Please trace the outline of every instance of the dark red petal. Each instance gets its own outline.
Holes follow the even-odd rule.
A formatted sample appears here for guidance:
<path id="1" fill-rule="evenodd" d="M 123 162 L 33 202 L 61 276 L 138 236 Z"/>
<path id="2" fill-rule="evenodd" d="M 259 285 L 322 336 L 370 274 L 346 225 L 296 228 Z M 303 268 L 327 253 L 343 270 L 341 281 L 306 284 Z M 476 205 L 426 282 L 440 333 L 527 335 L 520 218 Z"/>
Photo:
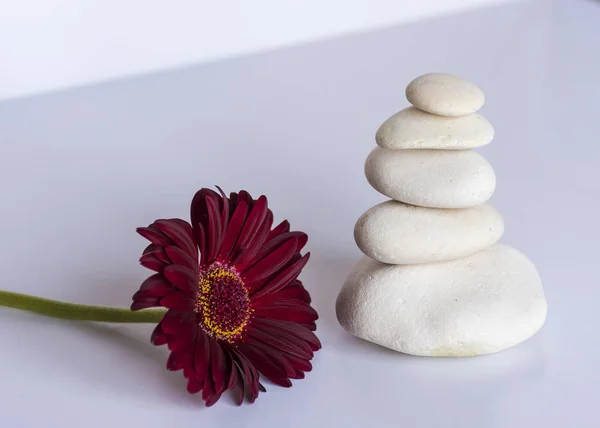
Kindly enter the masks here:
<path id="1" fill-rule="evenodd" d="M 193 349 L 194 340 L 196 336 L 197 324 L 190 324 L 190 328 L 184 328 L 179 330 L 175 335 L 169 336 L 168 341 L 168 347 L 170 351 L 178 351 L 186 349 Z"/>
<path id="2" fill-rule="evenodd" d="M 134 311 L 150 308 L 154 307 L 161 306 L 158 301 L 158 298 L 153 298 L 153 300 L 135 301 L 131 304 L 130 308 L 133 312 Z"/>
<path id="3" fill-rule="evenodd" d="M 277 292 L 285 287 L 300 274 L 310 258 L 310 253 L 307 253 L 299 260 L 290 266 L 287 267 L 279 273 L 257 292 L 253 296 L 253 300 L 257 300 L 270 294 Z M 267 256 L 264 260 L 268 260 Z M 291 240 L 287 242 L 293 242 Z"/>
<path id="4" fill-rule="evenodd" d="M 180 290 L 185 294 L 192 297 L 196 295 L 199 279 L 197 274 L 192 270 L 181 265 L 169 265 L 164 268 L 163 273 L 165 277 L 172 285 Z"/>
<path id="5" fill-rule="evenodd" d="M 159 272 L 166 266 L 166 263 L 160 261 L 157 257 L 150 253 L 151 254 L 146 254 L 141 257 L 139 261 L 140 261 L 140 264 L 149 269 Z"/>
<path id="6" fill-rule="evenodd" d="M 246 218 L 248 207 L 246 203 L 242 203 L 237 206 L 234 212 L 229 223 L 221 248 L 219 255 L 219 259 L 222 261 L 227 261 L 238 239 Z"/>
<path id="7" fill-rule="evenodd" d="M 194 299 L 180 292 L 173 292 L 160 300 L 160 304 L 168 309 L 184 311 L 192 311 L 194 307 Z"/>
<path id="8" fill-rule="evenodd" d="M 154 244 L 158 246 L 162 246 L 171 245 L 172 241 L 159 230 L 152 227 L 152 225 L 148 227 L 137 227 L 136 232 Z"/>
<path id="9" fill-rule="evenodd" d="M 183 227 L 177 222 L 173 221 L 173 219 L 169 220 L 162 220 L 155 220 L 156 227 L 179 247 L 191 256 L 195 255 L 197 252 L 196 245 L 193 239 L 193 235 L 189 233 L 189 229 Z"/>
<path id="10" fill-rule="evenodd" d="M 214 395 L 214 383 L 211 378 L 210 376 L 205 379 L 204 389 L 203 387 L 202 394 L 202 399 L 206 402 L 210 396 Z"/>
<path id="11" fill-rule="evenodd" d="M 222 394 L 223 393 L 216 393 L 209 395 L 205 401 L 205 403 L 206 407 L 210 407 L 214 405 L 220 398 Z"/>
<path id="12" fill-rule="evenodd" d="M 231 192 L 229 196 L 230 207 L 230 211 L 233 212 L 238 204 L 238 199 L 237 201 L 238 196 L 237 193 L 233 192 Z"/>
<path id="13" fill-rule="evenodd" d="M 154 255 L 157 259 L 166 264 L 170 264 L 172 262 L 171 261 L 168 257 L 164 249 L 165 247 L 160 246 L 162 247 L 153 246 L 154 248 L 152 251 L 146 252 L 142 256 L 149 255 Z"/>
<path id="14" fill-rule="evenodd" d="M 157 287 L 153 289 L 149 290 L 145 290 L 141 289 L 134 293 L 133 298 L 134 301 L 141 301 L 142 298 L 160 298 L 165 296 L 169 294 L 175 290 L 169 286 L 165 288 L 161 288 Z"/>
<path id="15" fill-rule="evenodd" d="M 266 298 L 276 297 L 277 298 L 288 298 L 297 299 L 302 301 L 306 303 L 310 303 L 311 301 L 310 295 L 308 291 L 303 287 L 291 287 L 289 286 L 273 294 L 266 296 Z"/>
<path id="16" fill-rule="evenodd" d="M 304 323 L 306 322 L 298 323 L 311 331 L 315 331 L 316 329 L 316 324 L 313 320 L 313 322 Z"/>
<path id="17" fill-rule="evenodd" d="M 301 280 L 297 279 L 293 281 L 284 289 L 287 290 L 300 290 L 303 292 L 294 297 L 297 298 L 306 302 L 310 304 L 312 299 L 309 293 L 305 288 Z"/>
<path id="18" fill-rule="evenodd" d="M 195 347 L 194 360 L 194 367 L 198 373 L 205 377 L 208 375 L 210 361 L 211 351 L 210 342 L 212 339 L 210 338 L 199 328 L 197 332 Z"/>
<path id="19" fill-rule="evenodd" d="M 192 202 L 191 213 L 191 218 L 195 236 L 199 246 L 204 245 L 202 253 L 202 263 L 208 263 L 215 255 L 215 247 L 217 250 L 222 238 L 222 232 L 220 224 L 220 220 L 219 203 L 223 198 L 211 189 L 202 189 L 196 193 Z M 200 227 L 204 232 L 203 238 L 200 233 Z"/>
<path id="20" fill-rule="evenodd" d="M 237 242 L 233 251 L 232 260 L 235 261 L 247 248 L 258 231 L 260 226 L 266 217 L 268 208 L 267 200 L 265 196 L 260 196 L 252 208 L 245 222 Z M 242 192 L 241 191 L 240 196 L 241 198 Z"/>
<path id="21" fill-rule="evenodd" d="M 254 311 L 253 316 L 261 318 L 274 319 L 292 321 L 302 323 L 310 323 L 318 319 L 318 315 L 314 309 L 309 305 L 301 301 L 293 299 L 281 299 L 261 306 L 261 300 L 253 303 Z"/>
<path id="22" fill-rule="evenodd" d="M 286 377 L 291 377 L 295 374 L 296 370 L 289 361 L 285 359 L 285 356 L 290 354 L 283 352 L 276 348 L 266 343 L 256 340 L 247 343 L 252 346 L 256 349 L 260 350 L 272 360 L 280 369 L 284 370 Z"/>
<path id="23" fill-rule="evenodd" d="M 192 227 L 195 229 L 199 223 L 205 225 L 207 220 L 207 212 L 206 199 L 209 197 L 219 199 L 220 195 L 211 189 L 206 188 L 202 188 L 195 194 L 192 200 L 190 213 L 191 223 Z"/>
<path id="24" fill-rule="evenodd" d="M 263 221 L 254 237 L 249 244 L 247 249 L 243 252 L 240 255 L 236 262 L 237 271 L 242 272 L 252 265 L 256 263 L 257 259 L 256 258 L 258 254 L 263 247 L 272 224 L 273 220 L 273 214 L 271 210 L 267 210 L 267 214 L 265 220 Z"/>
<path id="25" fill-rule="evenodd" d="M 219 207 L 221 214 L 221 223 L 222 231 L 221 235 L 224 236 L 227 229 L 229 218 L 229 211 L 230 207 L 228 198 L 220 187 L 216 186 L 221 196 L 220 207 Z"/>
<path id="26" fill-rule="evenodd" d="M 313 353 L 308 346 L 304 347 L 302 345 L 298 346 L 293 342 L 284 340 L 284 334 L 276 336 L 269 333 L 255 328 L 256 329 L 249 329 L 248 334 L 249 336 L 274 348 L 275 348 L 284 353 L 294 355 L 300 358 L 309 359 L 313 357 Z"/>
<path id="27" fill-rule="evenodd" d="M 238 377 L 237 368 L 237 367 L 234 360 L 233 355 L 231 352 L 226 352 L 228 359 L 228 364 L 231 369 L 230 370 L 230 374 L 229 378 L 227 382 L 227 389 L 233 389 L 239 381 Z"/>
<path id="28" fill-rule="evenodd" d="M 210 357 L 211 365 L 211 370 L 212 378 L 214 382 L 215 390 L 217 393 L 221 393 L 227 389 L 227 382 L 229 379 L 229 373 L 227 372 L 226 357 L 220 344 L 214 340 L 210 340 L 211 353 Z"/>
<path id="29" fill-rule="evenodd" d="M 195 378 L 199 379 L 193 367 L 193 365 L 188 365 L 183 368 L 183 376 L 187 379 L 193 379 L 191 378 L 197 379 Z"/>
<path id="30" fill-rule="evenodd" d="M 256 318 L 251 325 L 251 329 L 255 330 L 259 330 L 265 334 L 268 334 L 281 340 L 285 343 L 296 348 L 300 348 L 303 356 L 309 359 L 313 357 L 315 350 L 319 349 L 320 345 L 319 341 L 315 336 L 316 344 L 311 341 L 310 342 L 291 333 L 285 330 L 277 328 L 265 323 L 266 320 Z M 315 335 L 309 331 L 310 335 Z M 282 350 L 286 350 L 283 347 Z"/>
<path id="31" fill-rule="evenodd" d="M 155 273 L 155 274 L 150 276 L 144 281 L 140 287 L 140 290 L 149 291 L 153 289 L 158 287 L 162 287 L 171 288 L 171 286 L 167 280 L 159 273 Z"/>
<path id="32" fill-rule="evenodd" d="M 302 232 L 286 232 L 272 239 L 267 241 L 260 249 L 258 253 L 255 258 L 256 261 L 259 261 L 272 252 L 284 243 L 292 238 L 296 238 L 298 244 L 296 252 L 298 252 L 303 248 L 307 241 L 307 235 Z"/>
<path id="33" fill-rule="evenodd" d="M 187 389 L 188 393 L 193 394 L 195 394 L 202 390 L 204 386 L 204 380 L 199 379 L 195 378 L 189 378 L 188 381 L 187 385 Z"/>
<path id="34" fill-rule="evenodd" d="M 297 323 L 286 321 L 268 319 L 254 318 L 251 324 L 257 328 L 264 329 L 268 331 L 279 331 L 291 334 L 308 343 L 313 351 L 315 351 L 321 348 L 321 344 L 318 338 L 312 331 Z"/>
<path id="35" fill-rule="evenodd" d="M 249 396 L 249 401 L 253 403 L 259 394 L 259 377 L 258 373 L 256 369 L 248 359 L 245 355 L 238 350 L 234 348 L 232 350 L 232 354 L 239 365 L 242 369 L 242 373 L 245 384 L 248 388 Z"/>
<path id="36" fill-rule="evenodd" d="M 142 290 L 138 290 L 132 297 L 132 300 L 135 301 L 139 302 L 150 301 L 158 300 L 163 296 L 155 296 L 151 294 L 148 292 Z"/>
<path id="37" fill-rule="evenodd" d="M 207 258 L 208 244 L 206 238 L 206 232 L 204 227 L 202 224 L 198 224 L 197 227 L 198 244 L 200 252 L 201 257 L 200 258 L 200 265 L 205 266 L 207 263 Z"/>
<path id="38" fill-rule="evenodd" d="M 207 377 L 204 388 L 202 392 L 202 397 L 205 402 L 205 406 L 209 407 L 215 404 L 219 399 L 222 393 L 217 391 L 216 392 L 214 383 L 211 377 Z"/>
<path id="39" fill-rule="evenodd" d="M 299 286 L 295 284 L 302 284 L 299 280 L 295 279 L 291 281 L 286 285 L 273 292 L 265 292 L 263 291 L 268 284 L 277 279 L 278 274 L 271 277 L 269 279 L 258 284 L 258 289 L 251 293 L 251 301 L 256 305 L 264 305 L 274 300 L 281 298 L 288 298 L 292 299 L 297 298 L 303 302 L 310 303 L 310 297 L 305 289 L 302 285 Z M 297 262 L 302 258 L 298 255 L 295 255 L 293 259 Z M 283 272 L 295 263 L 290 262 L 282 271 Z M 308 300 L 305 299 L 308 294 Z M 297 292 L 293 290 L 300 290 Z"/>
<path id="40" fill-rule="evenodd" d="M 242 370 L 234 359 L 232 359 L 232 368 L 230 380 L 229 384 L 229 388 L 233 390 L 234 401 L 238 406 L 242 404 L 243 401 L 245 384 L 243 375 L 242 374 Z"/>
<path id="41" fill-rule="evenodd" d="M 254 206 L 255 202 L 251 196 L 247 191 L 243 190 L 242 190 L 238 193 L 237 198 L 237 203 L 245 202 L 251 209 Z"/>
<path id="42" fill-rule="evenodd" d="M 304 379 L 305 377 L 305 373 L 300 370 L 298 370 L 296 369 L 294 374 L 290 375 L 290 379 Z"/>
<path id="43" fill-rule="evenodd" d="M 177 247 L 173 246 L 168 246 L 164 248 L 165 253 L 169 259 L 173 264 L 178 264 L 186 267 L 193 270 L 193 271 L 197 271 L 198 267 L 197 254 L 197 249 L 196 252 L 196 258 L 194 259 L 184 251 Z"/>
<path id="44" fill-rule="evenodd" d="M 162 328 L 165 333 L 170 334 L 175 334 L 187 323 L 184 317 L 184 313 L 179 311 L 173 310 L 168 310 L 165 314 L 160 324 Z"/>
<path id="45" fill-rule="evenodd" d="M 264 279 L 277 272 L 286 265 L 296 252 L 297 238 L 292 238 L 264 258 L 245 272 L 243 272 L 243 278 L 246 284 L 252 289 L 252 285 Z"/>
<path id="46" fill-rule="evenodd" d="M 158 324 L 155 328 L 151 336 L 151 343 L 155 345 L 155 346 L 159 346 L 163 345 L 167 343 L 167 336 L 162 329 L 160 324 Z"/>
<path id="47" fill-rule="evenodd" d="M 284 221 L 274 228 L 269 234 L 267 238 L 267 242 L 271 240 L 277 236 L 283 233 L 289 232 L 290 230 L 290 225 L 288 221 L 284 219 Z"/>
<path id="48" fill-rule="evenodd" d="M 134 301 L 139 302 L 148 302 L 148 303 L 152 302 L 156 302 L 160 300 L 160 296 L 154 296 L 147 294 L 143 291 L 140 290 L 134 294 L 133 299 Z"/>
<path id="49" fill-rule="evenodd" d="M 167 361 L 167 369 L 171 371 L 177 371 L 182 369 L 190 364 L 191 357 L 190 350 L 186 349 L 187 350 L 176 351 L 171 353 Z"/>
<path id="50" fill-rule="evenodd" d="M 169 339 L 167 343 L 170 351 L 181 351 L 187 349 L 190 345 L 190 338 L 185 336 L 181 334 L 177 336 Z"/>
<path id="51" fill-rule="evenodd" d="M 288 354 L 286 354 L 285 357 L 292 365 L 294 369 L 299 370 L 303 372 L 308 372 L 312 371 L 312 364 L 306 359 Z"/>
<path id="52" fill-rule="evenodd" d="M 142 255 L 149 253 L 157 249 L 158 248 L 162 248 L 153 244 L 149 244 L 143 251 Z"/>
<path id="53" fill-rule="evenodd" d="M 154 274 L 146 279 L 140 286 L 140 290 L 149 295 L 162 297 L 169 293 L 173 290 L 170 284 L 165 279 L 162 275 L 158 274 Z"/>
<path id="54" fill-rule="evenodd" d="M 208 217 L 207 228 L 206 230 L 208 243 L 207 248 L 208 252 L 205 263 L 212 263 L 217 256 L 221 245 L 222 237 L 221 218 L 218 206 L 219 204 L 217 200 L 211 197 L 207 197 L 206 201 Z"/>
<path id="55" fill-rule="evenodd" d="M 261 374 L 271 381 L 283 387 L 290 387 L 291 383 L 286 372 L 286 367 L 291 368 L 290 364 L 278 364 L 280 363 L 279 359 L 273 359 L 272 356 L 263 351 L 253 344 L 245 343 L 238 344 L 238 349 L 242 352 Z"/>
<path id="56" fill-rule="evenodd" d="M 193 238 L 193 229 L 191 225 L 186 221 L 178 218 L 172 218 L 171 221 L 180 225 L 181 227 L 185 232 L 187 234 Z"/>

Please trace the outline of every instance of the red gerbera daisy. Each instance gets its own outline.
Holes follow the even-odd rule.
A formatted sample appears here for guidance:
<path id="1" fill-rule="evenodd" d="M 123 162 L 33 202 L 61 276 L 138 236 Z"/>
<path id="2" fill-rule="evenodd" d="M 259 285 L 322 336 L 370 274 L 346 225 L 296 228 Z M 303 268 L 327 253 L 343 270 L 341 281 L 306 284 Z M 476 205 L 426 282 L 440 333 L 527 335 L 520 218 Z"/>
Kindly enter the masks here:
<path id="1" fill-rule="evenodd" d="M 132 311 L 161 305 L 168 310 L 154 331 L 151 340 L 154 345 L 167 344 L 171 353 L 167 363 L 168 370 L 183 370 L 189 393 L 201 392 L 207 406 L 214 404 L 225 390 L 234 389 L 236 403 L 241 404 L 245 395 L 251 403 L 264 388 L 259 381 L 259 374 L 276 384 L 286 387 L 292 386 L 290 379 L 301 379 L 312 367 L 310 361 L 321 345 L 315 334 L 317 313 L 310 305 L 310 295 L 297 278 L 309 259 L 309 252 L 303 256 L 299 253 L 307 241 L 307 235 L 301 232 L 290 232 L 289 222 L 285 221 L 272 229 L 273 217 L 264 195 L 255 200 L 247 192 L 231 193 L 228 199 L 219 187 L 220 194 L 208 189 L 202 189 L 195 194 L 191 206 L 191 225 L 180 219 L 157 220 L 148 227 L 137 229 L 138 233 L 151 242 L 140 259 L 140 264 L 158 273 L 149 277 L 133 297 Z"/>

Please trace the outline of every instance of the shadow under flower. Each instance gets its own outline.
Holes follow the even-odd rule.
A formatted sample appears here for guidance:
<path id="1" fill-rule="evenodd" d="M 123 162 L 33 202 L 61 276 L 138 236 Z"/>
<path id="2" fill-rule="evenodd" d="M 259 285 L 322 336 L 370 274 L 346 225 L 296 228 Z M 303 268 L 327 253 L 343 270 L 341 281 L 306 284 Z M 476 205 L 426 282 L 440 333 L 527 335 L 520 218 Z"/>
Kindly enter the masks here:
<path id="1" fill-rule="evenodd" d="M 196 408 L 204 408 L 203 401 L 188 394 L 185 388 L 185 381 L 180 373 L 169 372 L 165 367 L 168 354 L 167 350 L 152 345 L 149 339 L 151 330 L 155 326 L 145 325 L 112 325 L 89 322 L 71 322 L 66 324 L 68 328 L 75 329 L 98 341 L 108 343 L 119 348 L 119 353 L 123 353 L 135 359 L 137 366 L 133 369 L 140 378 L 140 382 L 134 382 L 132 377 L 127 379 L 130 383 L 126 386 L 122 379 L 116 379 L 117 375 L 112 380 L 103 375 L 100 379 L 95 378 L 90 380 L 95 383 L 102 382 L 115 387 L 120 392 L 126 391 L 136 395 L 152 395 L 152 397 Z M 145 387 L 145 378 L 159 379 L 161 388 L 148 391 Z M 142 340 L 140 330 L 147 330 L 148 334 Z M 106 360 L 110 364 L 114 364 L 114 362 Z M 131 330 L 139 330 L 135 332 Z"/>

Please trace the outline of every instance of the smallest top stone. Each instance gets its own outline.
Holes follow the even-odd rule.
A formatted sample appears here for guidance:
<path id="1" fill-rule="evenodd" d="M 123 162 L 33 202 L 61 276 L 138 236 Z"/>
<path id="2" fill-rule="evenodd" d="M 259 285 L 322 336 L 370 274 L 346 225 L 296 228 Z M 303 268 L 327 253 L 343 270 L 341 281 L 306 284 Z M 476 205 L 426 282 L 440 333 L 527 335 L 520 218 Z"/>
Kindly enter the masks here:
<path id="1" fill-rule="evenodd" d="M 440 73 L 429 73 L 421 76 L 410 82 L 406 89 L 406 96 L 409 102 L 418 109 L 437 115 L 454 117 L 467 115 L 476 112 L 483 106 L 485 99 L 483 91 L 474 84 L 459 77 L 450 74 Z"/>

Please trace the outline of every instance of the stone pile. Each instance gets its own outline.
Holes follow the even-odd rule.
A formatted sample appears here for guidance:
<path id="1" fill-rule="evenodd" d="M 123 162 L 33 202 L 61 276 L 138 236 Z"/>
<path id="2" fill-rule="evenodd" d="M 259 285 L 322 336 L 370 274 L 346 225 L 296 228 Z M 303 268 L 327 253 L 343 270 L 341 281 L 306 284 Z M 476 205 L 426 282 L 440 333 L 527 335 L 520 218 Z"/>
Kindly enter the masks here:
<path id="1" fill-rule="evenodd" d="M 449 74 L 433 73 L 414 79 L 405 90 L 411 106 L 395 114 L 383 123 L 376 134 L 377 147 L 368 156 L 364 172 L 372 187 L 391 199 L 369 209 L 359 218 L 354 231 L 356 243 L 365 256 L 356 265 L 341 290 L 336 305 L 338 320 L 345 329 L 356 336 L 404 353 L 428 356 L 470 356 L 491 353 L 516 345 L 536 333 L 545 322 L 547 307 L 540 278 L 533 264 L 522 254 L 509 246 L 497 244 L 504 231 L 503 217 L 487 201 L 495 191 L 496 181 L 494 170 L 484 157 L 471 149 L 488 144 L 494 137 L 494 128 L 478 111 L 484 104 L 484 93 L 474 84 Z"/>

